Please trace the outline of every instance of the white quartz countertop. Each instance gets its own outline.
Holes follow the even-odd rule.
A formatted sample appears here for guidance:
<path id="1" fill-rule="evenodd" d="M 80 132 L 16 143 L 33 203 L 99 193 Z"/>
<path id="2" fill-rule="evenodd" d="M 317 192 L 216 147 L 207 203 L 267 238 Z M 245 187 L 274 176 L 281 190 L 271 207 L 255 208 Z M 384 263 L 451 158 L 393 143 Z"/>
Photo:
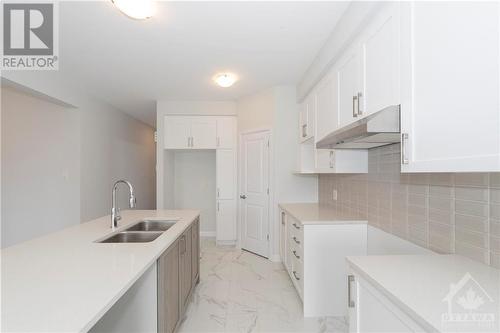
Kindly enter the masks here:
<path id="1" fill-rule="evenodd" d="M 87 332 L 135 282 L 199 215 L 199 211 L 191 210 L 131 210 L 122 212 L 122 219 L 119 223 L 119 230 L 142 219 L 159 219 L 178 220 L 178 222 L 155 240 L 149 243 L 94 243 L 111 232 L 109 216 L 104 217 L 6 248 L 1 251 L 1 332 L 21 331 L 26 332 Z"/>
<path id="2" fill-rule="evenodd" d="M 323 205 L 316 203 L 280 203 L 279 206 L 285 211 L 303 224 L 305 225 L 324 224 L 366 224 L 367 221 L 351 215 L 343 214 L 337 210 L 329 206 Z"/>
<path id="3" fill-rule="evenodd" d="M 446 332 L 499 332 L 500 310 L 500 270 L 458 255 L 390 255 L 386 256 L 371 256 L 347 257 L 348 262 L 355 272 L 367 280 L 399 307 L 408 315 L 427 331 Z M 495 316 L 493 325 L 472 323 L 456 323 L 448 322 L 441 319 L 448 314 L 448 303 L 445 299 L 449 295 L 451 300 L 451 313 L 490 313 Z M 480 305 L 474 309 L 465 310 L 459 303 L 461 297 L 467 298 L 470 289 L 473 293 L 468 301 L 470 306 L 480 296 Z"/>

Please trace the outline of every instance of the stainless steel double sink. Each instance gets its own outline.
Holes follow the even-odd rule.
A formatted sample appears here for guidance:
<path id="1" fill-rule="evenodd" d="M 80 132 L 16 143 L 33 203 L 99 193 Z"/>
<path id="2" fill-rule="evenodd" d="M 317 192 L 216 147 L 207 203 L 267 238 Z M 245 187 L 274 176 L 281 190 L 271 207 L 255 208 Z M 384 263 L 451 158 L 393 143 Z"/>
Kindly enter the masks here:
<path id="1" fill-rule="evenodd" d="M 119 232 L 111 234 L 111 235 L 97 242 L 98 243 L 140 243 L 151 242 L 160 236 L 177 222 L 176 220 L 142 220 Z"/>

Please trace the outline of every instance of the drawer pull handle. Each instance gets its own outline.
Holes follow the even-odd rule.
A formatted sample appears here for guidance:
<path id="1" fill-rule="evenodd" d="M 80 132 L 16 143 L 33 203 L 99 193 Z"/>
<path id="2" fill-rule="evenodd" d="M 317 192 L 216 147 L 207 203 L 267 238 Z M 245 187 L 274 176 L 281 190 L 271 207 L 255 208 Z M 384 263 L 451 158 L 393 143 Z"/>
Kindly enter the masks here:
<path id="1" fill-rule="evenodd" d="M 294 271 L 292 272 L 296 280 L 300 280 L 300 276 L 299 278 L 296 272 L 297 271 Z"/>
<path id="2" fill-rule="evenodd" d="M 297 259 L 300 259 L 300 256 L 297 255 L 296 250 L 293 250 L 292 252 Z"/>
<path id="3" fill-rule="evenodd" d="M 300 227 L 295 223 L 293 223 L 293 225 L 296 229 L 300 230 Z"/>
<path id="4" fill-rule="evenodd" d="M 294 235 L 293 240 L 294 240 L 296 244 L 300 244 L 300 241 L 298 240 L 297 239 Z"/>

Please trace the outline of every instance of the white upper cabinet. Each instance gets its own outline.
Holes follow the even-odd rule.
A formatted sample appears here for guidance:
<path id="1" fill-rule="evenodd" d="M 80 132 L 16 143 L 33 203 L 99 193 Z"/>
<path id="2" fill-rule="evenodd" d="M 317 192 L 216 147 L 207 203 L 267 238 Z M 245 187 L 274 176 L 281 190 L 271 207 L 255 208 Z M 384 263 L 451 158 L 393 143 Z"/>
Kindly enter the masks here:
<path id="1" fill-rule="evenodd" d="M 213 117 L 191 117 L 191 138 L 192 136 L 191 148 L 196 149 L 216 149 L 216 136 L 217 130 L 216 119 Z"/>
<path id="2" fill-rule="evenodd" d="M 353 45 L 342 58 L 339 63 L 340 65 L 337 72 L 338 82 L 338 90 L 339 122 L 340 126 L 344 126 L 353 122 L 358 118 L 358 98 L 361 91 L 362 83 L 361 84 L 360 66 L 360 49 L 357 45 Z"/>
<path id="3" fill-rule="evenodd" d="M 316 94 L 312 91 L 302 104 L 301 107 L 299 117 L 299 141 L 302 142 L 306 141 L 314 137 L 315 125 L 316 103 Z"/>
<path id="4" fill-rule="evenodd" d="M 165 116 L 164 121 L 164 139 L 165 149 L 191 149 L 191 121 L 189 117 Z"/>
<path id="5" fill-rule="evenodd" d="M 164 127 L 165 149 L 200 149 L 235 148 L 236 144 L 236 118 L 232 116 L 165 116 L 164 121 Z"/>
<path id="6" fill-rule="evenodd" d="M 401 37 L 401 70 L 402 172 L 476 172 L 499 171 L 500 167 L 499 52 L 499 2 L 473 2 L 425 2 L 401 3 Z"/>
<path id="7" fill-rule="evenodd" d="M 387 2 L 376 14 L 361 37 L 362 59 L 363 89 L 359 92 L 358 99 L 359 106 L 357 112 L 359 118 L 383 109 L 391 105 L 396 105 L 400 103 L 399 98 L 399 75 L 400 65 L 399 61 L 400 37 L 400 11 L 398 2 Z"/>
<path id="8" fill-rule="evenodd" d="M 336 129 L 337 129 L 339 120 L 338 111 L 338 89 L 337 78 L 334 72 L 326 76 L 319 84 L 316 94 L 316 125 L 315 127 L 316 131 L 315 140 L 316 142 L 320 140 L 325 136 Z"/>
<path id="9" fill-rule="evenodd" d="M 217 148 L 234 148 L 236 145 L 236 118 L 231 116 L 226 117 L 217 117 L 217 137 L 216 139 L 217 143 Z"/>

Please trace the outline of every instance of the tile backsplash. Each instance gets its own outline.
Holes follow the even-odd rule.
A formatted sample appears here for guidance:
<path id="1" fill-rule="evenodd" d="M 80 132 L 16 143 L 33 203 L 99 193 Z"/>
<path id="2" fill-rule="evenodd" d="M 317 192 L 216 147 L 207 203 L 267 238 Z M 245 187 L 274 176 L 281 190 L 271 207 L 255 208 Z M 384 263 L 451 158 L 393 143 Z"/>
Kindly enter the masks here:
<path id="1" fill-rule="evenodd" d="M 400 145 L 396 144 L 369 150 L 369 172 L 365 174 L 322 174 L 319 178 L 319 200 L 321 204 L 330 205 L 343 212 L 356 215 L 361 218 L 368 219 L 368 223 L 412 242 L 440 253 L 457 253 L 485 263 L 500 269 L 500 173 L 446 173 L 404 174 L 400 173 Z M 333 189 L 338 191 L 337 201 L 333 200 Z"/>

